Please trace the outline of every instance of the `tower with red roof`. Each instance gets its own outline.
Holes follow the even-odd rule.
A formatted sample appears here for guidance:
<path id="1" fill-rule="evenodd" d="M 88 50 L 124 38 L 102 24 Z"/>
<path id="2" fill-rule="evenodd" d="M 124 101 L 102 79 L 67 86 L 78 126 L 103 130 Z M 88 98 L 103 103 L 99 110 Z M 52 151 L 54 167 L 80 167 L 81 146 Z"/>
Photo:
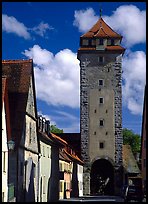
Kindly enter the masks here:
<path id="1" fill-rule="evenodd" d="M 105 22 L 100 15 L 100 18 L 91 29 L 80 37 L 80 46 L 77 57 L 80 62 L 80 111 L 81 117 L 80 121 L 81 141 L 81 155 L 84 162 L 84 178 L 83 176 L 84 186 L 83 191 L 84 195 L 114 195 L 119 194 L 122 183 L 122 146 L 123 142 L 122 131 L 122 56 L 125 50 L 121 45 L 122 36 L 116 32 Z"/>

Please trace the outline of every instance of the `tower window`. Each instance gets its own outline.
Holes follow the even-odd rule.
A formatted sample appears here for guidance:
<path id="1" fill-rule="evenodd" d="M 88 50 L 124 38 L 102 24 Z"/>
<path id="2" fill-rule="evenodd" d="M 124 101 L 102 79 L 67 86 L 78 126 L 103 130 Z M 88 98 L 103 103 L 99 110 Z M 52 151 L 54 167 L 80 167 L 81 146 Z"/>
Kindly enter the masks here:
<path id="1" fill-rule="evenodd" d="M 82 44 L 84 45 L 88 45 L 88 40 L 87 39 L 83 39 Z"/>
<path id="2" fill-rule="evenodd" d="M 92 38 L 91 44 L 93 47 L 96 43 L 97 42 L 93 39 Z"/>
<path id="3" fill-rule="evenodd" d="M 111 45 L 114 45 L 114 39 L 111 39 Z"/>
<path id="4" fill-rule="evenodd" d="M 104 80 L 103 79 L 99 79 L 98 83 L 99 81 L 99 86 L 103 86 L 104 84 Z"/>
<path id="5" fill-rule="evenodd" d="M 104 60 L 103 56 L 99 56 L 98 61 L 100 62 L 98 63 L 103 63 L 104 61 Z"/>
<path id="6" fill-rule="evenodd" d="M 102 97 L 99 98 L 99 103 L 102 104 L 104 103 L 104 98 Z"/>
<path id="7" fill-rule="evenodd" d="M 104 120 L 102 119 L 100 119 L 100 127 L 104 126 Z"/>
<path id="8" fill-rule="evenodd" d="M 103 149 L 104 147 L 104 142 L 100 142 L 99 147 L 100 145 L 100 149 Z"/>
<path id="9" fill-rule="evenodd" d="M 103 45 L 103 40 L 104 42 L 103 38 L 100 38 L 99 41 L 99 45 Z"/>

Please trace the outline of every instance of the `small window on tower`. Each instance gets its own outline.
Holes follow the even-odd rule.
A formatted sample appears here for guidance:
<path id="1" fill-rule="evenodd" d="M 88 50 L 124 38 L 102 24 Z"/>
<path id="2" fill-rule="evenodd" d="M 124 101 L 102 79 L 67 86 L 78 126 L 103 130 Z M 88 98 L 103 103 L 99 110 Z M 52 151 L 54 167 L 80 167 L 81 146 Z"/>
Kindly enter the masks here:
<path id="1" fill-rule="evenodd" d="M 103 79 L 99 79 L 98 83 L 99 81 L 99 86 L 103 86 L 104 84 L 104 80 Z"/>
<path id="2" fill-rule="evenodd" d="M 104 103 L 104 98 L 102 97 L 99 98 L 99 103 L 102 104 Z"/>
<path id="3" fill-rule="evenodd" d="M 104 120 L 102 119 L 100 119 L 100 127 L 103 127 L 104 125 Z"/>
<path id="4" fill-rule="evenodd" d="M 99 56 L 99 60 L 98 58 L 99 63 L 103 63 L 104 61 L 104 60 L 103 56 Z"/>
<path id="5" fill-rule="evenodd" d="M 87 39 L 83 39 L 83 43 L 82 41 L 83 45 L 88 45 L 88 40 Z"/>
<path id="6" fill-rule="evenodd" d="M 99 41 L 99 45 L 103 45 L 103 38 L 100 38 Z"/>
<path id="7" fill-rule="evenodd" d="M 103 149 L 104 147 L 104 142 L 100 142 L 100 149 Z"/>
<path id="8" fill-rule="evenodd" d="M 114 45 L 114 39 L 111 39 L 111 45 Z"/>

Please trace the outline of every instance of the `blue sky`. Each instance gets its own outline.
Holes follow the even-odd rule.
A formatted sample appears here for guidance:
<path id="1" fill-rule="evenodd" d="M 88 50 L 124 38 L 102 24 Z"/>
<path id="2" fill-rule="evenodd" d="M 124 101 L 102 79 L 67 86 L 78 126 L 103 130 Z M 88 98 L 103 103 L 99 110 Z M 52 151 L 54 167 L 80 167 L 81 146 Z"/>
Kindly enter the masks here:
<path id="1" fill-rule="evenodd" d="M 122 45 L 127 49 L 123 57 L 123 84 L 122 88 L 123 92 L 123 104 L 122 106 L 123 128 L 131 129 L 135 133 L 141 134 L 144 88 L 146 81 L 146 6 L 146 2 L 2 2 L 2 59 L 27 59 L 32 58 L 34 63 L 35 82 L 37 99 L 37 105 L 38 113 L 41 114 L 51 121 L 51 124 L 55 124 L 66 132 L 80 132 L 80 106 L 79 99 L 80 89 L 79 91 L 80 73 L 79 62 L 77 59 L 77 51 L 79 47 L 80 36 L 91 28 L 99 18 L 99 11 L 100 7 L 103 9 L 102 16 L 105 22 L 116 31 L 123 36 Z"/>

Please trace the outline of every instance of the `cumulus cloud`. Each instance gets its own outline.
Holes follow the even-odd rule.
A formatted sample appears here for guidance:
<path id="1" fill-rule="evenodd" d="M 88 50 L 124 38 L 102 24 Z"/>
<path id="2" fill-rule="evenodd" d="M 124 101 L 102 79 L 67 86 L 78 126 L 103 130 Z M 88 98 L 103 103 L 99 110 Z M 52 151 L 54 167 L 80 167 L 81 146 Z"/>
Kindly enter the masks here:
<path id="1" fill-rule="evenodd" d="M 51 25 L 50 27 L 48 23 L 41 22 L 39 25 L 32 28 L 29 30 L 33 31 L 37 34 L 41 36 L 41 37 L 45 37 L 46 32 L 49 30 L 53 30 L 54 29 Z"/>
<path id="2" fill-rule="evenodd" d="M 66 49 L 62 50 L 55 55 L 55 56 L 49 51 L 45 49 L 42 49 L 39 45 L 35 45 L 31 48 L 28 49 L 30 50 L 26 50 L 22 53 L 27 57 L 32 58 L 35 65 L 35 78 L 37 94 L 37 98 L 48 103 L 48 104 L 68 106 L 74 108 L 79 107 L 79 85 L 80 81 L 79 66 L 79 62 L 77 59 L 77 55 L 71 51 L 72 50 Z"/>
<path id="3" fill-rule="evenodd" d="M 31 32 L 33 32 L 38 35 L 42 37 L 47 37 L 47 31 L 55 29 L 47 23 L 44 23 L 43 21 L 38 24 L 40 25 L 35 26 L 32 28 L 28 28 L 22 23 L 18 21 L 15 17 L 11 16 L 7 16 L 6 14 L 2 14 L 2 30 L 8 33 L 13 33 L 19 36 L 20 37 L 22 37 L 26 39 L 31 39 L 30 31 Z"/>
<path id="4" fill-rule="evenodd" d="M 5 14 L 2 14 L 2 30 L 8 33 L 13 33 L 17 35 L 26 39 L 30 39 L 30 35 L 28 31 L 27 32 L 27 27 L 22 23 L 17 20 L 17 19 L 12 16 L 10 16 L 10 17 Z"/>
<path id="5" fill-rule="evenodd" d="M 140 9 L 133 5 L 123 5 L 125 6 L 121 6 L 115 11 L 114 11 L 113 15 L 109 17 L 108 16 L 104 16 L 104 19 L 108 24 L 122 35 L 123 35 L 123 43 L 128 47 L 130 47 L 134 45 L 134 44 L 143 43 L 146 41 L 146 11 L 140 11 Z"/>
<path id="6" fill-rule="evenodd" d="M 145 10 L 141 11 L 140 9 L 133 5 L 124 5 L 119 7 L 115 10 L 111 16 L 102 16 L 102 17 L 107 24 L 117 32 L 122 35 L 123 35 L 123 42 L 126 47 L 130 47 L 134 45 L 134 44 L 143 43 L 146 41 L 146 12 Z M 77 26 L 80 32 L 86 32 L 96 23 L 99 18 L 99 16 L 97 16 L 92 8 L 87 8 L 89 9 L 76 11 L 74 15 L 75 19 L 73 23 L 74 26 Z"/>
<path id="7" fill-rule="evenodd" d="M 142 114 L 143 106 L 144 93 L 144 89 L 146 82 L 146 56 L 144 52 L 142 51 L 138 51 L 134 52 L 130 52 L 126 55 L 125 56 L 123 60 L 123 87 L 122 85 L 123 91 L 123 105 L 128 107 L 127 108 L 131 111 L 132 114 Z"/>
<path id="8" fill-rule="evenodd" d="M 75 19 L 73 23 L 74 26 L 78 27 L 79 31 L 81 32 L 85 32 L 89 30 L 97 21 L 98 20 L 98 16 L 96 16 L 94 10 L 91 8 L 89 8 L 85 10 L 80 10 L 78 11 L 76 10 L 74 15 Z"/>

